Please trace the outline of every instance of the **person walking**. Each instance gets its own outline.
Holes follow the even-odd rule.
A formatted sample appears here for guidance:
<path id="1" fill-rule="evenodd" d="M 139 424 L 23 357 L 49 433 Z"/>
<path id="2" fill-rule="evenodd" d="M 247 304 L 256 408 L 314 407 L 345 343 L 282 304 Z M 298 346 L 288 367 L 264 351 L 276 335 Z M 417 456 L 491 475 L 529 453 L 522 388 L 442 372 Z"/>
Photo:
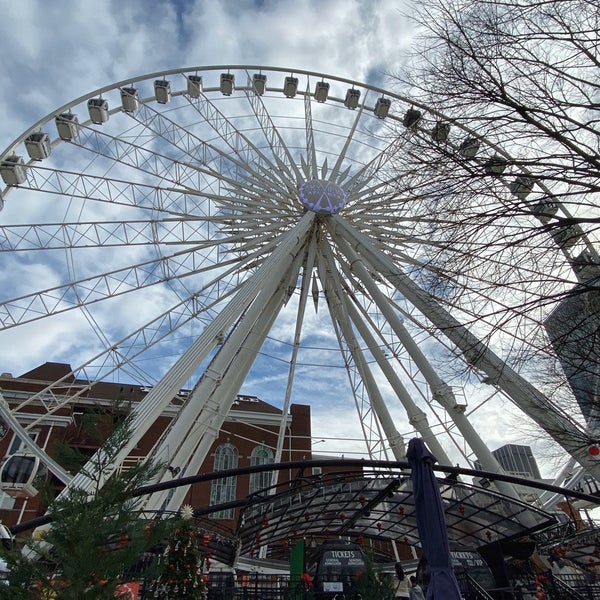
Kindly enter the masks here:
<path id="1" fill-rule="evenodd" d="M 410 587 L 410 583 L 404 572 L 402 565 L 399 561 L 395 564 L 394 597 L 396 599 L 409 599 L 410 597 L 409 593 Z"/>
<path id="2" fill-rule="evenodd" d="M 410 600 L 425 600 L 425 596 L 421 587 L 417 582 L 415 576 L 410 576 L 410 583 L 411 585 L 409 589 L 409 596 Z"/>

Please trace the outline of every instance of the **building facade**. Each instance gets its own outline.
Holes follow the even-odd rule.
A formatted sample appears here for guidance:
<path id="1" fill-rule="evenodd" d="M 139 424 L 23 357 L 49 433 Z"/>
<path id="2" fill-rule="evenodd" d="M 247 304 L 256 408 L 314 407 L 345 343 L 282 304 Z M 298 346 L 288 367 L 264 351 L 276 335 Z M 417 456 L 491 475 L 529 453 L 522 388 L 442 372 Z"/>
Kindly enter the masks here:
<path id="1" fill-rule="evenodd" d="M 20 424 L 29 427 L 28 434 L 50 457 L 57 458 L 57 443 L 62 442 L 88 456 L 92 455 L 112 431 L 121 411 L 127 411 L 143 400 L 150 388 L 137 385 L 106 382 L 97 383 L 85 393 L 50 416 L 44 411 L 39 399 L 27 404 L 27 399 L 70 374 L 71 366 L 60 363 L 46 363 L 18 377 L 5 373 L 0 376 L 0 392 L 9 407 L 26 404 L 16 413 Z M 211 447 L 198 474 L 270 463 L 274 462 L 281 421 L 285 419 L 285 435 L 281 461 L 311 459 L 311 427 L 310 406 L 292 403 L 288 414 L 254 396 L 238 395 L 229 414 Z M 270 473 L 256 473 L 220 479 L 191 486 L 184 501 L 196 508 L 206 508 L 242 499 L 270 484 Z M 0 521 L 9 527 L 41 516 L 45 509 L 40 496 L 12 490 L 0 492 Z M 187 400 L 190 391 L 182 390 L 151 426 L 124 463 L 136 461 L 148 455 L 158 439 Z M 4 424 L 0 422 L 0 458 L 4 463 L 12 456 L 26 455 L 24 443 Z M 209 518 L 218 520 L 220 526 L 234 530 L 238 513 L 237 507 L 210 513 Z M 88 386 L 86 380 L 65 379 L 65 389 L 72 390 Z M 291 480 L 296 474 L 281 471 L 279 481 Z M 51 484 L 59 490 L 62 485 L 55 478 L 49 477 Z M 93 433 L 84 425 L 91 420 L 95 424 Z M 178 472 L 175 466 L 172 472 L 175 478 Z"/>

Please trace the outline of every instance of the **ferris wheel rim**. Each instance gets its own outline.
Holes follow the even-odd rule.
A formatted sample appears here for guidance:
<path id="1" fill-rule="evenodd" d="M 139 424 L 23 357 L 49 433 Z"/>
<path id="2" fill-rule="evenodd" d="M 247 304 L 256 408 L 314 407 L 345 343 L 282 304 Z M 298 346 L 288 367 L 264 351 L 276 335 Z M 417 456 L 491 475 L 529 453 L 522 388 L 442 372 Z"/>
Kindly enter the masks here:
<path id="1" fill-rule="evenodd" d="M 292 70 L 281 67 L 261 67 L 250 65 L 217 65 L 208 67 L 190 67 L 160 71 L 135 77 L 105 86 L 83 96 L 55 110 L 36 123 L 9 146 L 8 152 L 12 150 L 15 146 L 22 143 L 28 135 L 34 132 L 62 112 L 97 96 L 110 91 L 115 91 L 123 86 L 143 81 L 148 81 L 157 77 L 165 77 L 171 75 L 177 75 L 201 71 L 246 70 L 256 69 L 276 72 L 282 74 L 286 73 L 301 74 L 312 77 L 321 77 L 366 89 L 398 99 L 404 104 L 418 106 L 422 108 L 431 114 L 439 114 L 430 108 L 420 105 L 401 95 L 373 86 L 352 80 L 310 71 L 298 70 Z M 458 126 L 466 133 L 474 133 L 463 125 Z M 490 142 L 483 140 L 492 150 L 497 148 Z M 112 111 L 119 112 L 123 109 L 116 107 Z M 143 101 L 148 102 L 155 98 L 148 98 Z"/>

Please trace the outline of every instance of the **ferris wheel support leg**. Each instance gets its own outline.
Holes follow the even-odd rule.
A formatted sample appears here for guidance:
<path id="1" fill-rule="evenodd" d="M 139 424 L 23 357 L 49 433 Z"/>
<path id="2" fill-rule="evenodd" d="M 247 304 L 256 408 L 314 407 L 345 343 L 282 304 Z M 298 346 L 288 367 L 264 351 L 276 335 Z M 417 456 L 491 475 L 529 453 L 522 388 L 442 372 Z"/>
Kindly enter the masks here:
<path id="1" fill-rule="evenodd" d="M 600 465 L 587 455 L 588 437 L 578 425 L 559 412 L 547 397 L 502 361 L 497 355 L 404 274 L 388 256 L 373 247 L 368 238 L 337 215 L 332 215 L 327 222 L 328 228 L 336 238 L 342 234 L 350 241 L 355 251 L 376 267 L 379 274 L 386 278 L 451 341 L 463 354 L 469 363 L 487 374 L 489 381 L 504 391 L 518 407 L 549 434 L 560 445 L 596 478 L 600 480 Z"/>
<path id="2" fill-rule="evenodd" d="M 348 299 L 339 281 L 334 281 L 332 274 L 336 272 L 333 268 L 322 269 L 329 274 L 323 285 L 330 289 L 328 295 L 332 312 L 336 317 L 342 329 L 346 341 L 355 357 L 355 361 L 366 385 L 373 408 L 382 426 L 396 460 L 401 461 L 406 460 L 406 453 L 402 436 L 398 431 L 369 368 L 350 325 L 351 321 L 367 345 L 410 417 L 422 416 L 422 412 L 414 403 L 408 392 L 387 361 L 383 352 L 353 305 Z M 425 427 L 422 434 L 443 457 L 447 456 L 428 427 L 425 419 Z M 325 252 L 330 264 L 335 264 L 331 248 L 327 247 Z"/>
<path id="3" fill-rule="evenodd" d="M 153 458 L 178 467 L 185 473 L 196 474 L 228 413 L 244 380 L 256 357 L 272 324 L 285 300 L 290 277 L 297 277 L 302 256 L 299 252 L 303 241 L 298 237 L 296 249 L 284 248 L 279 264 L 270 271 L 270 277 L 265 281 L 261 292 L 232 331 L 193 391 L 185 407 L 179 414 L 166 436 L 159 441 L 151 453 Z M 151 502 L 153 509 L 163 505 L 159 498 Z M 175 492 L 168 504 L 173 504 L 182 493 Z M 159 481 L 165 481 L 169 478 L 166 469 Z"/>
<path id="4" fill-rule="evenodd" d="M 503 469 L 468 419 L 463 408 L 458 406 L 452 388 L 440 378 L 419 347 L 407 331 L 402 321 L 370 275 L 362 260 L 345 240 L 340 236 L 335 240 L 348 259 L 352 269 L 370 294 L 402 344 L 425 378 L 430 388 L 433 398 L 443 406 L 477 457 L 484 470 L 499 473 L 504 473 Z M 514 498 L 519 498 L 518 492 L 512 484 L 498 481 L 494 483 L 500 492 Z M 445 461 L 450 466 L 450 461 L 445 452 L 440 447 L 437 451 L 430 445 L 430 448 L 439 461 Z M 426 442 L 431 445 L 430 437 Z M 419 432 L 425 437 L 424 432 Z"/>
<path id="5" fill-rule="evenodd" d="M 260 296 L 255 302 L 262 306 L 262 313 L 241 344 L 235 339 L 231 340 L 231 349 L 235 355 L 223 372 L 220 385 L 213 385 L 212 396 L 208 402 L 216 408 L 208 414 L 203 411 L 198 420 L 200 431 L 191 430 L 186 438 L 187 443 L 183 445 L 175 458 L 175 462 L 187 461 L 182 470 L 184 475 L 194 475 L 198 472 L 229 413 L 230 409 L 254 362 L 276 318 L 285 298 L 285 289 L 280 289 L 266 304 Z M 175 489 L 166 506 L 166 511 L 175 511 L 179 509 L 190 486 L 182 486 Z M 284 412 L 283 421 L 287 422 Z M 208 423 L 204 424 L 206 418 Z"/>
<path id="6" fill-rule="evenodd" d="M 283 236 L 277 249 L 261 266 L 250 280 L 246 282 L 217 317 L 207 325 L 197 339 L 169 370 L 134 410 L 131 430 L 132 434 L 128 442 L 115 458 L 113 465 L 113 470 L 118 468 L 129 453 L 139 442 L 153 423 L 216 345 L 222 331 L 226 331 L 244 311 L 264 286 L 278 270 L 284 272 L 289 263 L 287 256 L 296 254 L 312 224 L 315 214 L 307 212 L 293 229 Z M 98 482 L 94 481 L 95 472 L 91 478 L 84 469 L 71 480 L 69 486 L 91 491 L 98 486 Z M 100 479 L 100 487 L 111 474 L 107 472 Z M 97 452 L 102 454 L 102 448 Z"/>

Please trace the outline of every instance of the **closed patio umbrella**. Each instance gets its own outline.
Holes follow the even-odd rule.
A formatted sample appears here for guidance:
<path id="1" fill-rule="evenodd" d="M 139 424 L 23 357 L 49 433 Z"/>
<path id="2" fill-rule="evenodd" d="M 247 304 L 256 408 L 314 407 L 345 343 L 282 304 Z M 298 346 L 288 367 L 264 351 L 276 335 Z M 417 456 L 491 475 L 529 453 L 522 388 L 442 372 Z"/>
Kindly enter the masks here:
<path id="1" fill-rule="evenodd" d="M 433 469 L 436 459 L 420 438 L 414 438 L 409 441 L 407 452 L 407 457 L 412 471 L 411 475 L 415 509 L 419 534 L 423 553 L 429 564 L 431 576 L 427 591 L 426 600 L 461 600 L 461 595 L 458 584 L 453 572 L 452 563 L 449 548 L 445 518 L 440 491 Z"/>

